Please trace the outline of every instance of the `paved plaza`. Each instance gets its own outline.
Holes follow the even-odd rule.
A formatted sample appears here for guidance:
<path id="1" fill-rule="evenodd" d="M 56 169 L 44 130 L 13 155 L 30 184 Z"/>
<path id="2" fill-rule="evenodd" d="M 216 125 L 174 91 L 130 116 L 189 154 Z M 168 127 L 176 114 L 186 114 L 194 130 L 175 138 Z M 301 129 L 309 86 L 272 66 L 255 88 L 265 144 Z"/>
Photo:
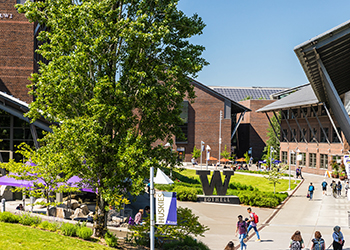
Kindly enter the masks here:
<path id="1" fill-rule="evenodd" d="M 321 176 L 308 174 L 303 173 L 304 181 L 285 204 L 279 209 L 258 208 L 252 207 L 253 212 L 256 212 L 259 216 L 259 223 L 261 242 L 256 242 L 257 239 L 253 230 L 250 231 L 247 249 L 262 250 L 289 249 L 290 238 L 296 230 L 300 230 L 305 244 L 305 249 L 310 249 L 312 239 L 316 230 L 320 231 L 326 243 L 326 249 L 332 242 L 333 227 L 336 225 L 340 226 L 344 235 L 345 243 L 344 249 L 350 250 L 350 232 L 348 218 L 348 211 L 350 211 L 350 202 L 344 197 L 345 193 L 343 188 L 343 196 L 339 198 L 333 198 L 329 187 L 327 196 L 322 196 L 321 182 L 325 179 Z M 222 250 L 230 240 L 234 241 L 236 247 L 239 243 L 237 236 L 235 238 L 235 228 L 238 214 L 248 217 L 247 206 L 243 205 L 236 205 L 188 202 L 179 202 L 179 206 L 191 208 L 196 215 L 199 216 L 200 222 L 210 227 L 209 231 L 205 233 L 205 237 L 197 238 L 209 246 L 213 250 Z M 314 197 L 311 202 L 306 197 L 308 186 L 311 181 L 315 187 Z M 331 179 L 328 178 L 326 182 L 331 183 Z M 333 249 L 332 245 L 329 249 Z"/>

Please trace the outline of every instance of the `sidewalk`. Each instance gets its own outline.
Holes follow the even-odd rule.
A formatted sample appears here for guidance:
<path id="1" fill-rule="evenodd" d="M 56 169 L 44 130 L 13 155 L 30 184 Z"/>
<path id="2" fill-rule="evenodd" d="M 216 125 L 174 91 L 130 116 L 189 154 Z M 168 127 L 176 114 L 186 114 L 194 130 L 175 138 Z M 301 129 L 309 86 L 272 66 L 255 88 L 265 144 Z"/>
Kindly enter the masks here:
<path id="1" fill-rule="evenodd" d="M 348 218 L 348 211 L 350 211 L 350 202 L 344 197 L 345 193 L 343 184 L 342 197 L 338 198 L 331 197 L 331 191 L 328 184 L 328 196 L 322 196 L 321 183 L 325 177 L 311 174 L 303 173 L 304 181 L 281 209 L 273 209 L 252 207 L 252 211 L 258 213 L 260 222 L 258 228 L 264 227 L 260 230 L 261 242 L 256 242 L 257 239 L 253 230 L 250 233 L 251 237 L 246 244 L 248 245 L 247 249 L 265 250 L 289 249 L 290 238 L 296 230 L 301 231 L 305 245 L 305 249 L 310 249 L 312 240 L 314 236 L 314 231 L 320 231 L 326 243 L 326 249 L 332 242 L 333 227 L 336 225 L 340 226 L 345 238 L 344 250 L 350 250 L 350 232 Z M 246 210 L 248 206 L 240 205 L 236 205 L 183 202 L 179 202 L 179 206 L 190 207 L 198 217 L 201 223 L 210 227 L 209 231 L 205 233 L 205 237 L 197 238 L 206 244 L 213 250 L 222 250 L 230 240 L 234 241 L 236 247 L 239 243 L 238 239 L 234 234 L 238 215 L 241 214 L 245 217 L 249 217 Z M 314 196 L 312 201 L 306 198 L 307 190 L 311 181 L 315 187 Z M 276 212 L 275 216 L 270 220 L 268 224 L 265 222 Z M 330 184 L 332 179 L 325 179 Z M 333 249 L 332 245 L 329 249 Z"/>

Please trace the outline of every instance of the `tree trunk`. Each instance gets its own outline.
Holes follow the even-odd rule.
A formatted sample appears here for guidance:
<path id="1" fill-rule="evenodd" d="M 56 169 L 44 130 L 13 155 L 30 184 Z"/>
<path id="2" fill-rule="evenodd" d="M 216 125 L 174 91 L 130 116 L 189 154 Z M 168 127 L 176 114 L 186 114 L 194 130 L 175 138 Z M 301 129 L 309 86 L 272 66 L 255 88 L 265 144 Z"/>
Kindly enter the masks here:
<path id="1" fill-rule="evenodd" d="M 275 193 L 275 189 L 276 183 L 274 183 L 274 195 Z"/>
<path id="2" fill-rule="evenodd" d="M 96 205 L 94 219 L 94 237 L 103 237 L 107 230 L 107 214 L 105 210 L 106 203 L 100 194 L 97 194 Z"/>

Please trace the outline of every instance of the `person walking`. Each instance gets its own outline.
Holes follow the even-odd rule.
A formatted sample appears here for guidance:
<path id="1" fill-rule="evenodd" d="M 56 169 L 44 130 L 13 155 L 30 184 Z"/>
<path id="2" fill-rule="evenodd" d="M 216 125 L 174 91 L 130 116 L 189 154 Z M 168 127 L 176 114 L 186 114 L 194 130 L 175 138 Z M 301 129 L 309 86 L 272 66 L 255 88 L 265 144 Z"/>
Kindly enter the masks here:
<path id="1" fill-rule="evenodd" d="M 338 183 L 336 187 L 337 187 L 337 195 L 340 196 L 341 196 L 342 185 L 340 181 L 338 181 Z"/>
<path id="2" fill-rule="evenodd" d="M 249 225 L 247 230 L 247 234 L 249 234 L 249 231 L 253 228 L 255 232 L 258 239 L 257 240 L 257 241 L 261 241 L 259 233 L 257 227 L 258 220 L 258 216 L 254 213 L 253 213 L 251 208 L 247 208 L 247 212 L 249 213 Z"/>
<path id="3" fill-rule="evenodd" d="M 330 185 L 331 189 L 332 187 L 332 193 L 334 198 L 338 197 L 337 196 L 337 186 L 334 180 L 333 180 L 331 184 Z"/>
<path id="4" fill-rule="evenodd" d="M 312 200 L 313 197 L 314 187 L 312 183 L 311 182 L 308 188 L 309 196 L 309 200 Z"/>
<path id="5" fill-rule="evenodd" d="M 311 250 L 325 250 L 325 242 L 323 238 L 322 237 L 321 233 L 318 231 L 316 231 L 315 234 L 315 238 L 313 239 L 312 240 Z"/>
<path id="6" fill-rule="evenodd" d="M 247 247 L 247 246 L 244 242 L 245 237 L 246 239 L 247 233 L 247 225 L 245 221 L 243 219 L 242 215 L 239 215 L 236 229 L 235 234 L 237 237 L 237 231 L 239 235 L 239 239 L 241 250 L 248 248 Z"/>
<path id="7" fill-rule="evenodd" d="M 328 184 L 325 179 L 324 179 L 322 183 L 321 184 L 322 186 L 323 196 L 326 195 L 327 195 L 327 186 Z"/>
<path id="8" fill-rule="evenodd" d="M 229 241 L 224 250 L 234 250 L 234 243 L 231 241 Z"/>
<path id="9" fill-rule="evenodd" d="M 332 235 L 333 241 L 333 250 L 342 250 L 345 241 L 344 240 L 343 233 L 342 235 L 341 228 L 339 226 L 335 226 L 333 229 L 333 231 L 334 231 Z"/>
<path id="10" fill-rule="evenodd" d="M 301 235 L 300 231 L 297 231 L 292 235 L 290 244 L 289 248 L 292 250 L 299 250 L 303 248 L 304 248 L 304 242 L 301 236 Z"/>
<path id="11" fill-rule="evenodd" d="M 349 183 L 350 182 L 346 181 L 345 188 L 345 196 L 347 197 L 349 187 Z"/>

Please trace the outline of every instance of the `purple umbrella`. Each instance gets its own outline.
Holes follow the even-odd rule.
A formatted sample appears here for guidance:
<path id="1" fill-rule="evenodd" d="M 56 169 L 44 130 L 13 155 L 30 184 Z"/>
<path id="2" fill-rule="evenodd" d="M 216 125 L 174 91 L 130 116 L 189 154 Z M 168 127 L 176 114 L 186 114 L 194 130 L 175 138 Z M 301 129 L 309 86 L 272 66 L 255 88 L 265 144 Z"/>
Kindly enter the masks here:
<path id="1" fill-rule="evenodd" d="M 43 180 L 40 179 L 36 180 L 18 180 L 14 178 L 10 177 L 6 175 L 7 176 L 4 176 L 0 177 L 0 185 L 4 185 L 11 186 L 30 188 L 34 186 L 34 184 L 39 183 L 43 183 Z M 18 174 L 9 174 L 12 175 L 17 175 L 18 177 Z M 32 174 L 27 174 L 30 175 Z"/>
<path id="2" fill-rule="evenodd" d="M 96 192 L 94 191 L 85 184 L 81 182 L 83 182 L 83 181 L 80 177 L 76 176 L 74 176 L 69 179 L 68 178 L 67 184 L 72 187 L 80 187 L 81 190 L 85 192 L 89 192 L 94 193 Z"/>

